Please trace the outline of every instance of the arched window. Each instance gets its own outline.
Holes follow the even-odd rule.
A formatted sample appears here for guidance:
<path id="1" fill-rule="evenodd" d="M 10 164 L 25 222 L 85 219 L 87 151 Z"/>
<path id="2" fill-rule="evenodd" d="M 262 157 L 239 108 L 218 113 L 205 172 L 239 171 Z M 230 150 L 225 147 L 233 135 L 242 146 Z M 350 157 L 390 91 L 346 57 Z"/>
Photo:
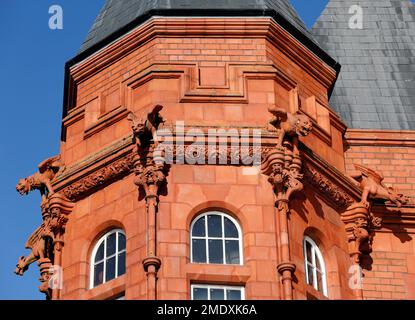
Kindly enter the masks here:
<path id="1" fill-rule="evenodd" d="M 124 274 L 126 270 L 126 238 L 124 232 L 119 229 L 115 229 L 108 232 L 98 241 L 93 250 L 91 258 L 91 276 L 90 287 L 93 288 L 116 278 Z"/>
<path id="2" fill-rule="evenodd" d="M 305 236 L 303 245 L 304 249 L 305 266 L 306 280 L 308 285 L 313 286 L 315 290 L 322 292 L 327 297 L 327 293 L 326 272 L 323 257 L 316 243 L 310 237 Z"/>
<path id="3" fill-rule="evenodd" d="M 205 213 L 196 218 L 191 225 L 191 263 L 197 263 L 220 264 L 232 264 L 241 265 L 243 260 L 242 251 L 241 231 L 238 222 L 228 215 L 221 212 L 214 211 Z"/>

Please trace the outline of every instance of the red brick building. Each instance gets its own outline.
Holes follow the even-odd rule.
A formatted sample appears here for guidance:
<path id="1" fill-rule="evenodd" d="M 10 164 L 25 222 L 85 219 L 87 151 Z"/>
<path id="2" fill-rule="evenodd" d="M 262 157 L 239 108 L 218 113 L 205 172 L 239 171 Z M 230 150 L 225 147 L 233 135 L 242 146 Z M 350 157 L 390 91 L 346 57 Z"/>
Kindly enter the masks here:
<path id="1" fill-rule="evenodd" d="M 377 49 L 367 50 L 359 47 L 368 35 L 351 28 L 350 47 L 364 57 L 380 57 L 376 50 L 388 57 L 374 70 L 369 70 L 370 63 L 363 63 L 360 70 L 352 69 L 357 64 L 346 57 L 356 56 L 336 42 L 346 27 L 327 25 L 327 15 L 337 17 L 336 22 L 349 20 L 347 1 L 331 1 L 311 34 L 287 1 L 168 1 L 115 1 L 107 0 L 78 55 L 67 64 L 61 155 L 41 166 L 41 188 L 51 185 L 42 202 L 43 224 L 29 241 L 41 270 L 43 291 L 55 299 L 415 299 L 415 173 L 414 68 L 404 64 L 413 59 L 413 43 L 390 48 L 403 31 L 386 33 L 393 40 L 377 39 Z M 383 8 L 375 2 L 362 10 L 382 16 L 381 10 L 396 9 L 399 2 L 402 21 L 413 21 L 414 10 L 409 1 L 384 1 Z M 48 289 L 51 264 L 62 267 L 62 289 Z M 259 163 L 246 161 L 259 153 Z M 388 103 L 380 104 L 381 97 L 395 107 L 392 113 Z M 358 75 L 362 70 L 368 76 L 372 71 L 374 79 Z M 22 259 L 20 271 L 31 261 Z M 169 154 L 171 162 L 158 161 Z M 388 76 L 396 80 L 396 89 Z"/>

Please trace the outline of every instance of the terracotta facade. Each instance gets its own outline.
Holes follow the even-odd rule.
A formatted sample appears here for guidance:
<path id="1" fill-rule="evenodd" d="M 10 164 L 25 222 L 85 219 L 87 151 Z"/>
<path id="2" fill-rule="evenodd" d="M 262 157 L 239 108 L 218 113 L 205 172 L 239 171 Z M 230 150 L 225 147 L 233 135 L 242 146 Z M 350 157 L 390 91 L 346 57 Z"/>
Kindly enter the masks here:
<path id="1" fill-rule="evenodd" d="M 413 132 L 361 132 L 350 130 L 330 108 L 327 96 L 336 78 L 336 72 L 270 18 L 168 18 L 153 18 L 126 35 L 70 68 L 69 99 L 62 131 L 61 160 L 66 169 L 52 180 L 54 191 L 64 196 L 74 204 L 65 227 L 61 264 L 63 271 L 63 289 L 53 291 L 53 299 L 110 299 L 123 295 L 128 299 L 191 299 L 191 284 L 215 284 L 245 287 L 245 299 L 415 299 L 415 242 L 411 239 L 414 232 L 415 194 L 415 136 Z M 202 132 L 212 129 L 260 130 L 262 160 L 275 151 L 279 133 L 266 125 L 272 117 L 268 110 L 272 106 L 292 114 L 300 113 L 312 121 L 312 132 L 282 151 L 286 162 L 288 149 L 293 150 L 288 161 L 295 162 L 298 145 L 303 189 L 287 197 L 287 207 L 279 200 L 270 178 L 271 173 L 247 174 L 244 165 L 172 164 L 161 173 L 166 177 L 151 196 L 148 189 L 143 193 L 137 185 L 137 147 L 128 117 L 129 111 L 142 118 L 157 105 L 164 106 L 160 113 L 165 120 L 164 127 L 174 129 L 177 120 L 183 122 L 185 131 L 195 128 Z M 190 225 L 197 216 L 210 210 L 222 211 L 237 220 L 242 230 L 243 265 L 194 264 L 190 259 Z M 360 164 L 383 174 L 386 182 L 410 198 L 400 207 L 389 202 L 385 204 L 370 200 L 370 207 L 363 210 L 383 219 L 382 226 L 375 231 L 367 227 L 373 252 L 352 251 L 359 237 L 346 228 L 348 208 L 361 201 L 362 191 L 350 175 L 357 173 L 352 164 Z M 121 228 L 126 234 L 126 274 L 90 290 L 91 253 L 101 235 L 114 228 Z M 328 298 L 306 283 L 303 240 L 306 235 L 312 238 L 320 249 L 326 268 Z M 350 287 L 351 266 L 363 265 L 363 291 Z M 189 152 L 192 139 L 179 137 L 176 132 L 175 143 L 182 141 Z"/>

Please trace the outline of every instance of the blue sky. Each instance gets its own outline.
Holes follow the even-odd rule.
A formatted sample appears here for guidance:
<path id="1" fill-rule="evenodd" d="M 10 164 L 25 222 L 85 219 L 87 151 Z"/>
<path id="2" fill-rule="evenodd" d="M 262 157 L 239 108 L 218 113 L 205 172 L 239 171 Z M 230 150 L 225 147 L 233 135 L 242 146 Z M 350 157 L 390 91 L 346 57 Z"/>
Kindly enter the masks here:
<path id="1" fill-rule="evenodd" d="M 30 0 L 1 0 L 0 9 L 0 37 L 2 41 L 0 53 L 0 102 L 3 120 L 0 126 L 0 162 L 1 168 L 0 199 L 0 211 L 2 222 L 0 226 L 0 299 L 43 299 L 43 295 L 38 292 L 39 274 L 37 266 L 33 264 L 23 277 L 15 276 L 13 271 L 20 255 L 27 255 L 29 251 L 24 249 L 25 242 L 32 232 L 41 224 L 40 199 L 38 191 L 22 198 L 14 189 L 19 178 L 28 176 L 36 172 L 38 163 L 51 156 L 59 153 L 64 71 L 65 62 L 74 57 L 105 0 Z M 291 0 L 292 4 L 309 27 L 315 22 L 328 0 Z M 57 4 L 63 8 L 64 20 L 63 30 L 50 30 L 48 26 L 49 16 L 49 6 Z"/>

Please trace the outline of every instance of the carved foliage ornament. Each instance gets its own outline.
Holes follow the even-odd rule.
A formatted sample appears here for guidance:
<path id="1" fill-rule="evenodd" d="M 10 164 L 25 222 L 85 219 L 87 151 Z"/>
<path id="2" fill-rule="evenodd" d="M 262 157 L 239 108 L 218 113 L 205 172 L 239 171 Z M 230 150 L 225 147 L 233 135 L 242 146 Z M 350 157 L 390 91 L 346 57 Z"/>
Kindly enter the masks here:
<path id="1" fill-rule="evenodd" d="M 315 169 L 305 165 L 304 169 L 305 177 L 306 181 L 310 183 L 311 185 L 315 187 L 321 192 L 330 198 L 337 207 L 341 208 L 345 208 L 353 203 L 354 200 L 347 193 L 342 190 L 336 185 L 333 183 L 326 177 Z"/>
<path id="2" fill-rule="evenodd" d="M 123 176 L 128 175 L 131 171 L 133 167 L 133 155 L 129 153 L 129 155 L 114 162 L 102 168 L 80 180 L 63 189 L 62 192 L 67 198 L 73 201 L 78 199 L 87 194 L 99 186 L 104 185 L 110 182 Z"/>

